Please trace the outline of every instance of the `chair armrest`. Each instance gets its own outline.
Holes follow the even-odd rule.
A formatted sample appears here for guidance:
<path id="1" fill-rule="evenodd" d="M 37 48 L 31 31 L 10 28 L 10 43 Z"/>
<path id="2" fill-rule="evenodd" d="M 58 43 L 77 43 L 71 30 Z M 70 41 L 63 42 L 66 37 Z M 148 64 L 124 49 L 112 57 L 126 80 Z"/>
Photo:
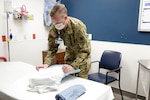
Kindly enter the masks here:
<path id="1" fill-rule="evenodd" d="M 120 70 L 122 67 L 120 66 L 121 67 L 108 71 L 107 70 L 106 77 L 106 84 L 107 82 L 108 73 L 116 72 Z M 120 75 L 120 74 L 119 73 L 119 75 Z"/>
<path id="2" fill-rule="evenodd" d="M 109 73 L 116 72 L 120 70 L 122 67 L 119 67 L 117 68 L 106 72 Z"/>
<path id="3" fill-rule="evenodd" d="M 99 62 L 101 61 L 92 61 L 91 64 L 94 63 Z"/>
<path id="4" fill-rule="evenodd" d="M 94 63 L 98 63 L 96 62 L 100 63 L 100 61 L 92 61 L 91 64 Z M 98 72 L 100 72 L 100 67 L 98 67 Z"/>

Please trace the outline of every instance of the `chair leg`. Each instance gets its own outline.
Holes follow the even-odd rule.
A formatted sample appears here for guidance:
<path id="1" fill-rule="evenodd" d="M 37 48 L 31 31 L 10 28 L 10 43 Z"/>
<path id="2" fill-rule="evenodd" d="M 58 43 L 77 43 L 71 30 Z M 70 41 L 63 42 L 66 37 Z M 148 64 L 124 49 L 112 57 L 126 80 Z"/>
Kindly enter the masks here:
<path id="1" fill-rule="evenodd" d="M 123 97 L 122 91 L 120 85 L 120 80 L 118 81 L 119 85 L 119 88 L 122 100 L 124 100 Z"/>

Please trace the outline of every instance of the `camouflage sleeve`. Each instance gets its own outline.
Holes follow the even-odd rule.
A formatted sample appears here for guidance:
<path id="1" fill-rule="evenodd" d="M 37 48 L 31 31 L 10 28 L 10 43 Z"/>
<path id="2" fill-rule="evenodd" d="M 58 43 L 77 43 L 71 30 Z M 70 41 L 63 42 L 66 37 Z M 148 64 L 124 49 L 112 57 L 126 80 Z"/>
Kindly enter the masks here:
<path id="1" fill-rule="evenodd" d="M 52 60 L 54 57 L 54 56 L 56 53 L 58 49 L 58 47 L 59 45 L 55 43 L 55 39 L 53 35 L 54 33 L 54 31 L 52 30 L 50 30 L 48 38 L 48 51 L 47 55 L 44 60 L 44 64 L 46 64 L 51 65 L 52 61 Z"/>
<path id="2" fill-rule="evenodd" d="M 82 29 L 80 25 L 80 28 L 75 32 L 75 36 L 77 41 L 80 48 L 79 53 L 77 55 L 76 59 L 72 62 L 71 67 L 72 65 L 75 69 L 81 67 L 79 66 L 83 66 L 86 62 L 87 63 L 89 56 L 90 58 L 91 49 L 90 40 L 88 38 L 86 31 L 86 27 L 82 27 Z"/>

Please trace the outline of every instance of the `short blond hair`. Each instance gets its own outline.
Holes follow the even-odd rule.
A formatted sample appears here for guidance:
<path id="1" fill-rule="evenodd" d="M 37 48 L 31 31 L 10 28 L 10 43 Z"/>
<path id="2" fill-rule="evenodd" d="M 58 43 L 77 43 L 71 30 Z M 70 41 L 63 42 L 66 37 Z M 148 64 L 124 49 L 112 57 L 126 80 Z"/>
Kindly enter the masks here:
<path id="1" fill-rule="evenodd" d="M 65 5 L 61 4 L 56 4 L 52 9 L 50 12 L 50 15 L 51 17 L 55 16 L 56 13 L 61 13 L 59 14 L 67 15 L 67 7 L 66 9 Z"/>

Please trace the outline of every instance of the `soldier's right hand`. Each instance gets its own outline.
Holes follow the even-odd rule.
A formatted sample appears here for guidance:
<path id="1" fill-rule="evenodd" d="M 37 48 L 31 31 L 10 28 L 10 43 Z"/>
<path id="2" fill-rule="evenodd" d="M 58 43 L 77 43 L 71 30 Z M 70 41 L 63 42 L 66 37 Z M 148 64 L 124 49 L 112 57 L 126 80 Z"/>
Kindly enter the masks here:
<path id="1" fill-rule="evenodd" d="M 36 69 L 38 72 L 40 68 L 47 68 L 48 66 L 48 64 L 44 64 L 42 65 L 38 65 L 37 64 Z"/>

